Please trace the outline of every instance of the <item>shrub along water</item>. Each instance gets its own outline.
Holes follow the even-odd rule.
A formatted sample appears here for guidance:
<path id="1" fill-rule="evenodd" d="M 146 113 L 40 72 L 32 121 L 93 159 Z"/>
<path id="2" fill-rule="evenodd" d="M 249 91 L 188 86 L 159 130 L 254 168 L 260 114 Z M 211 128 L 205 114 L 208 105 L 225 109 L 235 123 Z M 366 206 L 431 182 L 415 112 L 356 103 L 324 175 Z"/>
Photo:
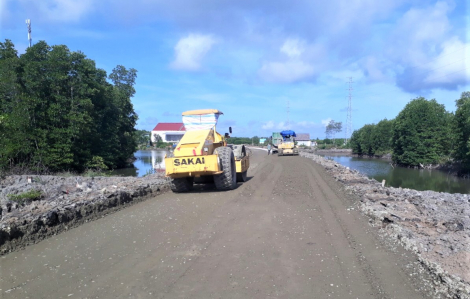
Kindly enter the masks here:
<path id="1" fill-rule="evenodd" d="M 391 152 L 394 163 L 405 166 L 421 166 L 442 164 L 449 161 L 460 164 L 464 172 L 470 172 L 470 92 L 463 92 L 460 99 L 456 101 L 456 110 L 455 115 L 445 110 L 444 105 L 437 103 L 434 99 L 430 100 L 420 97 L 410 101 L 394 120 L 388 120 L 384 119 L 377 124 L 368 124 L 353 132 L 350 142 L 353 153 L 361 155 L 382 155 Z"/>
<path id="2" fill-rule="evenodd" d="M 19 56 L 11 41 L 7 40 L 0 45 L 0 170 L 16 167 L 28 168 L 37 171 L 56 171 L 69 170 L 82 171 L 91 165 L 98 165 L 101 169 L 123 167 L 136 149 L 136 140 L 134 134 L 137 117 L 130 99 L 135 95 L 134 87 L 137 70 L 117 66 L 108 77 L 104 70 L 97 68 L 94 61 L 88 58 L 81 52 L 72 52 L 65 45 L 49 46 L 44 40 L 27 49 L 25 54 Z"/>

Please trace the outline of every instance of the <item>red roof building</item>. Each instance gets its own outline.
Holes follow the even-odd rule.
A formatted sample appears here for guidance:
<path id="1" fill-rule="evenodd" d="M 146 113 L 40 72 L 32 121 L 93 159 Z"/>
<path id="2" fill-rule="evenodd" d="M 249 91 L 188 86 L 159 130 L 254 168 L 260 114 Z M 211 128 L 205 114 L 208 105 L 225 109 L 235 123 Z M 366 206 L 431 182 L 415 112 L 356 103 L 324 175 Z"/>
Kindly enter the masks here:
<path id="1" fill-rule="evenodd" d="M 158 123 L 152 131 L 185 131 L 185 128 L 183 123 Z"/>
<path id="2" fill-rule="evenodd" d="M 158 123 L 152 131 L 151 138 L 152 142 L 156 142 L 159 136 L 163 142 L 173 143 L 177 143 L 181 139 L 184 134 L 186 130 L 183 123 Z"/>

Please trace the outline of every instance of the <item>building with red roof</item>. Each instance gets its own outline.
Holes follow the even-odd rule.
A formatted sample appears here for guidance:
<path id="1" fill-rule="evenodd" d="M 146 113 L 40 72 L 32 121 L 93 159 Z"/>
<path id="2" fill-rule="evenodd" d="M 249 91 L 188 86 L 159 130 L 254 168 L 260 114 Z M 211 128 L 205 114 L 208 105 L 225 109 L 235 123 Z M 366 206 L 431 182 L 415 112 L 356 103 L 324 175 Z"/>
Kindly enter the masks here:
<path id="1" fill-rule="evenodd" d="M 181 139 L 184 134 L 186 130 L 183 123 L 158 123 L 152 131 L 151 136 L 152 143 L 157 141 L 157 136 L 160 136 L 163 142 L 173 143 L 177 143 Z"/>

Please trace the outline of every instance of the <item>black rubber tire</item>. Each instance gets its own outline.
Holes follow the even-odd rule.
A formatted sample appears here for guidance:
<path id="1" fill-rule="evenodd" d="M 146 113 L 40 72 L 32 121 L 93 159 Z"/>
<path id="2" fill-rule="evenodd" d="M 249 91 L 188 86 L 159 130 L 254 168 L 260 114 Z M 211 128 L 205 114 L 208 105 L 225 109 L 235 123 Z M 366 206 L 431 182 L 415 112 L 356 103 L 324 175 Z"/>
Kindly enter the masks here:
<path id="1" fill-rule="evenodd" d="M 183 178 L 179 178 L 171 179 L 170 183 L 170 187 L 173 192 L 179 193 L 191 191 L 193 186 L 193 178 L 191 177 L 185 177 Z"/>
<path id="2" fill-rule="evenodd" d="M 237 179 L 236 176 L 236 171 L 235 160 L 234 155 L 231 148 L 227 147 L 219 147 L 215 149 L 214 153 L 218 155 L 223 173 L 218 175 L 214 175 L 214 182 L 217 189 L 222 191 L 225 190 L 231 190 L 235 188 Z"/>
<path id="3" fill-rule="evenodd" d="M 278 151 L 278 156 L 282 156 L 283 155 L 283 151 L 281 150 Z"/>
<path id="4" fill-rule="evenodd" d="M 247 171 L 243 171 L 245 172 L 239 173 L 236 174 L 237 178 L 237 182 L 246 182 L 247 178 Z"/>

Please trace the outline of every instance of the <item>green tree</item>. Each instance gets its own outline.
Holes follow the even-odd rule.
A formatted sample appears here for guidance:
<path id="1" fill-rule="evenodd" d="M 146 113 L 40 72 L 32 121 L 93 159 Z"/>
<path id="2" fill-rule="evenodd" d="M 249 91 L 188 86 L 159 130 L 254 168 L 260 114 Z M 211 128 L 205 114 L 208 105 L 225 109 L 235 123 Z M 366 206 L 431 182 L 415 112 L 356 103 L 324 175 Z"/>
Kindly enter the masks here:
<path id="1" fill-rule="evenodd" d="M 352 133 L 351 142 L 353 150 L 353 153 L 360 155 L 366 155 L 370 156 L 374 155 L 374 150 L 371 136 L 374 130 L 376 125 L 372 124 L 366 124 L 360 129 Z"/>
<path id="2" fill-rule="evenodd" d="M 351 135 L 349 142 L 353 154 L 355 154 L 362 155 L 362 151 L 360 141 L 360 134 L 359 130 L 355 130 Z"/>
<path id="3" fill-rule="evenodd" d="M 325 129 L 325 131 L 327 138 L 333 138 L 333 144 L 335 144 L 335 135 L 340 132 L 341 132 L 342 128 L 342 122 L 336 122 L 333 120 L 331 120 L 328 124 Z"/>
<path id="4" fill-rule="evenodd" d="M 456 100 L 456 107 L 457 107 L 454 120 L 455 148 L 453 155 L 456 160 L 462 162 L 463 170 L 466 172 L 470 171 L 470 92 L 462 92 L 460 99 Z"/>
<path id="5" fill-rule="evenodd" d="M 162 137 L 158 134 L 154 134 L 154 139 L 156 143 L 156 147 L 159 148 L 163 143 L 163 141 Z"/>
<path id="6" fill-rule="evenodd" d="M 391 152 L 392 129 L 393 121 L 385 119 L 377 123 L 371 133 L 371 142 L 372 150 L 374 155 L 383 155 L 387 153 Z"/>
<path id="7" fill-rule="evenodd" d="M 134 139 L 137 145 L 145 145 L 149 144 L 150 136 L 151 132 L 146 130 L 136 130 L 134 133 Z"/>
<path id="8" fill-rule="evenodd" d="M 108 167 L 112 168 L 122 166 L 135 150 L 136 144 L 133 135 L 136 118 L 130 99 L 134 93 L 133 86 L 136 75 L 133 69 L 128 71 L 123 67 L 118 67 L 111 76 L 114 85 L 108 82 L 106 72 L 96 68 L 94 61 L 89 59 L 81 52 L 72 52 L 65 45 L 50 46 L 43 41 L 38 42 L 19 57 L 12 43 L 7 40 L 0 45 L 0 133 L 2 144 L 0 148 L 0 167 L 6 168 L 18 165 L 26 166 L 36 171 L 47 170 L 57 171 L 67 169 L 83 170 L 88 165 L 100 159 Z"/>
<path id="9" fill-rule="evenodd" d="M 226 141 L 230 144 L 250 144 L 252 143 L 252 139 L 247 137 L 231 137 Z"/>
<path id="10" fill-rule="evenodd" d="M 392 158 L 395 163 L 410 166 L 415 166 L 433 164 L 441 163 L 445 157 L 449 155 L 451 142 L 450 133 L 450 126 L 452 119 L 452 115 L 446 111 L 443 105 L 439 104 L 434 100 L 426 100 L 423 96 L 409 102 L 396 118 L 393 125 L 392 134 L 392 144 L 393 154 Z"/>

